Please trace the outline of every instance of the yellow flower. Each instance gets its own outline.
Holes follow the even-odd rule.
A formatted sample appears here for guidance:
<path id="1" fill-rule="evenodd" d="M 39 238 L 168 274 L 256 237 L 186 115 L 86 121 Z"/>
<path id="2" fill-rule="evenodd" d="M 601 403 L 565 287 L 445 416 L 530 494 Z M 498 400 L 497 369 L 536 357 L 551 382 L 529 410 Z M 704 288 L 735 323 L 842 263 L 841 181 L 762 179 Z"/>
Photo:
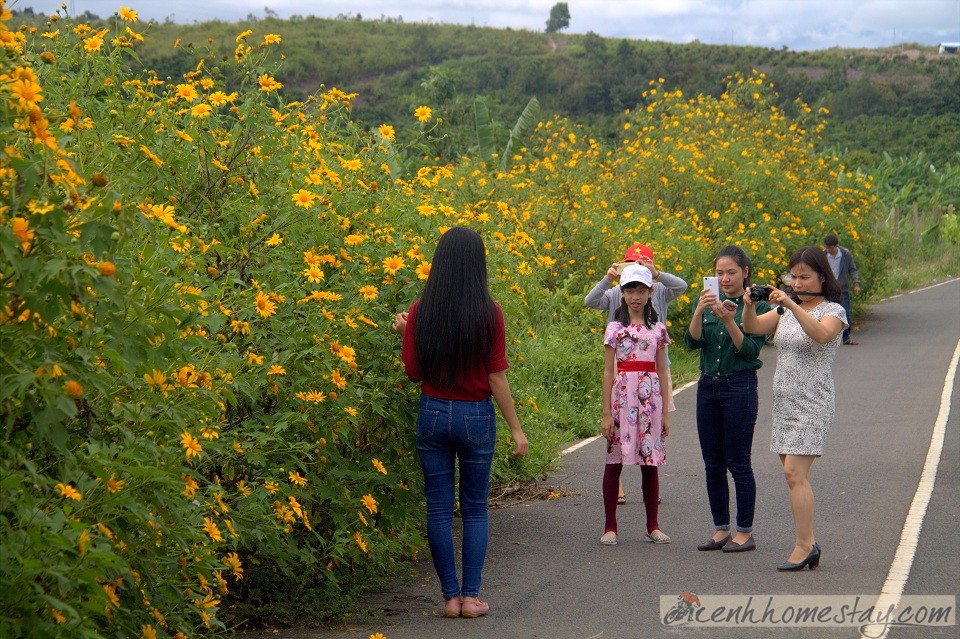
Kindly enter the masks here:
<path id="1" fill-rule="evenodd" d="M 198 119 L 203 119 L 209 117 L 213 112 L 213 108 L 208 104 L 202 103 L 194 106 L 191 110 L 191 116 Z"/>
<path id="2" fill-rule="evenodd" d="M 194 456 L 200 456 L 202 452 L 202 447 L 199 441 L 188 432 L 184 431 L 181 437 L 181 443 L 185 451 L 185 456 L 187 460 Z"/>
<path id="3" fill-rule="evenodd" d="M 198 98 L 198 92 L 193 84 L 178 84 L 176 87 L 175 95 L 181 99 L 192 102 Z"/>
<path id="4" fill-rule="evenodd" d="M 80 398 L 83 394 L 83 387 L 77 382 L 73 380 L 68 380 L 64 385 L 64 390 L 67 395 L 71 398 L 76 399 Z"/>
<path id="5" fill-rule="evenodd" d="M 283 237 L 277 233 L 274 233 L 269 239 L 265 241 L 266 245 L 271 247 L 279 245 L 283 243 Z"/>
<path id="6" fill-rule="evenodd" d="M 402 268 L 404 267 L 405 263 L 401 257 L 395 256 L 390 256 L 384 260 L 383 265 L 384 272 L 394 275 Z"/>
<path id="7" fill-rule="evenodd" d="M 361 533 L 357 532 L 354 536 L 354 541 L 358 546 L 364 553 L 368 553 L 368 548 L 366 543 Z"/>
<path id="8" fill-rule="evenodd" d="M 24 251 L 28 250 L 35 235 L 35 231 L 29 227 L 29 223 L 27 219 L 22 217 L 13 217 L 10 222 L 13 233 L 19 240 Z"/>
<path id="9" fill-rule="evenodd" d="M 418 106 L 414 111 L 414 115 L 417 120 L 424 123 L 430 120 L 432 116 L 432 111 L 430 107 L 426 106 Z"/>
<path id="10" fill-rule="evenodd" d="M 82 494 L 72 486 L 68 484 L 58 483 L 55 486 L 60 492 L 63 497 L 77 501 L 82 501 Z"/>
<path id="11" fill-rule="evenodd" d="M 109 261 L 104 261 L 99 264 L 98 267 L 100 274 L 106 277 L 112 277 L 116 272 L 116 265 Z"/>
<path id="12" fill-rule="evenodd" d="M 222 106 L 236 99 L 237 95 L 236 93 L 227 94 L 222 91 L 216 91 L 208 96 L 208 101 L 215 106 Z"/>
<path id="13" fill-rule="evenodd" d="M 375 286 L 369 285 L 361 286 L 359 290 L 365 301 L 371 301 L 376 300 L 379 294 L 378 290 Z"/>
<path id="14" fill-rule="evenodd" d="M 267 93 L 279 90 L 283 85 L 267 73 L 258 76 L 258 83 L 260 86 L 260 91 Z"/>
<path id="15" fill-rule="evenodd" d="M 253 31 L 248 29 L 244 31 L 237 36 L 235 42 L 239 43 L 244 40 L 250 35 L 252 35 Z"/>
<path id="16" fill-rule="evenodd" d="M 377 513 L 377 502 L 370 493 L 362 497 L 363 504 L 368 510 L 372 514 Z"/>
<path id="17" fill-rule="evenodd" d="M 51 609 L 51 613 L 55 620 L 57 624 L 66 623 L 67 619 L 59 610 L 55 609 Z"/>
<path id="18" fill-rule="evenodd" d="M 318 197 L 318 196 L 304 189 L 300 189 L 297 193 L 293 194 L 292 199 L 295 205 L 302 208 L 309 208 L 313 206 Z"/>
<path id="19" fill-rule="evenodd" d="M 119 608 L 120 604 L 119 599 L 116 594 L 116 587 L 112 584 L 103 584 L 102 587 L 110 603 L 115 607 Z"/>
<path id="20" fill-rule="evenodd" d="M 289 480 L 294 484 L 300 487 L 305 487 L 307 483 L 307 479 L 302 476 L 296 471 L 292 471 L 288 473 Z"/>
<path id="21" fill-rule="evenodd" d="M 84 49 L 88 52 L 92 53 L 98 51 L 102 48 L 104 41 L 102 35 L 97 34 L 88 38 L 84 39 Z"/>
<path id="22" fill-rule="evenodd" d="M 273 375 L 286 375 L 286 371 L 284 367 L 275 364 L 272 365 L 267 373 L 268 376 Z"/>
<path id="23" fill-rule="evenodd" d="M 157 639 L 157 635 L 156 631 L 151 624 L 143 624 L 141 627 L 142 635 L 142 639 Z"/>
<path id="24" fill-rule="evenodd" d="M 268 318 L 275 314 L 277 308 L 276 304 L 272 301 L 268 295 L 261 291 L 259 291 L 256 296 L 255 301 L 256 311 L 264 318 Z"/>
<path id="25" fill-rule="evenodd" d="M 138 14 L 136 11 L 126 7 L 121 6 L 119 10 L 119 15 L 120 19 L 126 22 L 138 22 Z"/>
<path id="26" fill-rule="evenodd" d="M 123 489 L 125 484 L 125 480 L 118 480 L 115 478 L 115 474 L 111 474 L 111 475 L 107 482 L 107 486 L 108 490 L 112 493 L 116 493 Z"/>
<path id="27" fill-rule="evenodd" d="M 184 496 L 190 498 L 194 496 L 199 487 L 197 482 L 191 477 L 187 475 L 183 475 L 182 477 L 185 483 Z"/>
<path id="28" fill-rule="evenodd" d="M 278 44 L 282 42 L 282 37 L 277 34 L 265 34 L 263 43 L 266 47 L 266 45 Z"/>
<path id="29" fill-rule="evenodd" d="M 418 266 L 415 271 L 419 280 L 426 280 L 429 276 L 430 271 L 431 267 L 430 263 L 425 262 L 421 262 Z"/>
<path id="30" fill-rule="evenodd" d="M 319 283 L 324 279 L 325 275 L 322 269 L 316 266 L 311 266 L 302 272 L 303 276 L 306 277 L 309 283 Z"/>
<path id="31" fill-rule="evenodd" d="M 339 371 L 334 370 L 331 374 L 331 378 L 333 383 L 338 389 L 343 390 L 347 385 L 346 379 L 343 377 Z"/>
<path id="32" fill-rule="evenodd" d="M 204 517 L 204 522 L 203 526 L 208 535 L 210 536 L 213 541 L 223 541 L 222 535 L 216 523 L 212 521 L 209 517 Z"/>
<path id="33" fill-rule="evenodd" d="M 223 563 L 232 570 L 233 574 L 236 579 L 243 579 L 243 569 L 237 553 L 235 552 L 230 552 L 223 559 Z"/>
<path id="34" fill-rule="evenodd" d="M 387 636 L 379 632 L 370 635 L 369 639 L 387 639 Z"/>
<path id="35" fill-rule="evenodd" d="M 378 130 L 382 138 L 392 142 L 395 138 L 395 130 L 391 125 L 383 124 L 378 127 Z"/>
<path id="36" fill-rule="evenodd" d="M 377 471 L 385 475 L 386 475 L 388 471 L 385 467 L 382 462 L 375 458 L 373 458 L 372 463 Z"/>

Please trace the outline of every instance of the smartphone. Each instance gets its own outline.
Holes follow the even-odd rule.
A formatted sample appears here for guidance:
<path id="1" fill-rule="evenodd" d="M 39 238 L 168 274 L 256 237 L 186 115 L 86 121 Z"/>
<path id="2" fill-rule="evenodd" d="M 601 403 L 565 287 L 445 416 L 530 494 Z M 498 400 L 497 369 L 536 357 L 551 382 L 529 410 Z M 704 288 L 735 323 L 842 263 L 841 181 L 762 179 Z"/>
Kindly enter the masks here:
<path id="1" fill-rule="evenodd" d="M 728 311 L 735 312 L 737 309 L 737 304 L 731 300 L 727 299 L 722 302 L 722 304 Z"/>
<path id="2" fill-rule="evenodd" d="M 703 278 L 703 282 L 704 290 L 708 290 L 713 291 L 719 301 L 720 295 L 720 291 L 719 287 L 718 278 L 714 276 L 707 276 Z"/>

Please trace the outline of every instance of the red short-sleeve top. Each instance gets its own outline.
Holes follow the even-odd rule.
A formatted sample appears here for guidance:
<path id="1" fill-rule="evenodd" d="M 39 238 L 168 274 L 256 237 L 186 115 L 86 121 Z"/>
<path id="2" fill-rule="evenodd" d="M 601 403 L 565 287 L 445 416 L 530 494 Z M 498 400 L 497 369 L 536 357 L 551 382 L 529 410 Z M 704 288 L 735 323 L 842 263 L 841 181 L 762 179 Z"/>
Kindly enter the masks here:
<path id="1" fill-rule="evenodd" d="M 482 366 L 476 366 L 467 371 L 463 380 L 459 385 L 444 389 L 438 388 L 423 379 L 422 372 L 415 358 L 414 331 L 417 309 L 419 304 L 419 300 L 411 305 L 403 337 L 402 350 L 402 357 L 408 377 L 413 381 L 421 383 L 421 391 L 427 395 L 441 399 L 465 401 L 479 401 L 490 397 L 492 393 L 487 375 L 508 369 L 509 365 L 506 355 L 505 332 L 504 319 L 500 305 L 495 302 L 493 341 L 488 361 Z"/>

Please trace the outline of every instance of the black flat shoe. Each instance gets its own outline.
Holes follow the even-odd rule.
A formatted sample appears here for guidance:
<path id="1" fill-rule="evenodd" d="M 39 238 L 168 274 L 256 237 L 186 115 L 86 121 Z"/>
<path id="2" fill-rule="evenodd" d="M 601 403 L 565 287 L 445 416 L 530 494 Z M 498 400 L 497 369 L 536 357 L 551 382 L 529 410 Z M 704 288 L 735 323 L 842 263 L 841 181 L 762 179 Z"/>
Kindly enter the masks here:
<path id="1" fill-rule="evenodd" d="M 807 557 L 799 563 L 783 562 L 777 566 L 777 571 L 799 571 L 808 566 L 813 570 L 818 566 L 821 554 L 821 548 L 815 543 Z"/>
<path id="2" fill-rule="evenodd" d="M 709 551 L 721 549 L 731 540 L 732 536 L 729 534 L 719 540 L 714 540 L 712 539 L 705 543 L 698 545 L 697 549 L 700 551 Z"/>
<path id="3" fill-rule="evenodd" d="M 743 552 L 752 551 L 756 549 L 755 539 L 751 536 L 748 540 L 741 544 L 731 541 L 723 547 L 722 552 L 727 553 Z"/>

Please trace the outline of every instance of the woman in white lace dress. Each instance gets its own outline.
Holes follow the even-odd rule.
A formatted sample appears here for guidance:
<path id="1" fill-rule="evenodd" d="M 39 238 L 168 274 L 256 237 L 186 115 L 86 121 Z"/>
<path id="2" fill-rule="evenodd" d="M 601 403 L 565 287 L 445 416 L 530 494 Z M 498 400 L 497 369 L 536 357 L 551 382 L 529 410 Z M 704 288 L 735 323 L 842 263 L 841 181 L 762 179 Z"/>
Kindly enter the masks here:
<path id="1" fill-rule="evenodd" d="M 791 294 L 775 289 L 770 293 L 769 302 L 781 306 L 781 311 L 758 315 L 748 290 L 742 317 L 744 330 L 751 333 L 774 334 L 773 341 L 778 350 L 777 365 L 773 386 L 774 405 L 771 450 L 780 455 L 789 491 L 796 532 L 795 545 L 787 561 L 778 565 L 778 570 L 789 571 L 818 567 L 821 551 L 813 534 L 814 498 L 809 476 L 813 461 L 823 453 L 824 437 L 834 421 L 834 383 L 832 367 L 842 330 L 847 326 L 845 311 L 840 303 L 842 292 L 821 248 L 809 245 L 793 254 L 789 264 Z"/>

